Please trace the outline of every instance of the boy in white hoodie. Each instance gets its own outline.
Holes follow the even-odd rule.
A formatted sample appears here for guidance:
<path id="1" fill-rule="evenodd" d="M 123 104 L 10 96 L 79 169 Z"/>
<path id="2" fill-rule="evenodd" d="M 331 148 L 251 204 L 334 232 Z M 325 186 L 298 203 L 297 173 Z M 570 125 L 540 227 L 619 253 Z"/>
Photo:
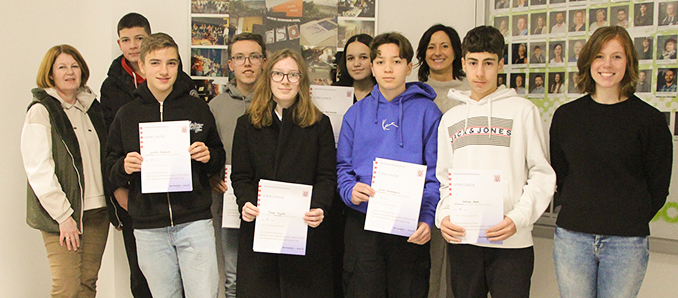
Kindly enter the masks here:
<path id="1" fill-rule="evenodd" d="M 468 32 L 462 44 L 462 63 L 471 91 L 450 90 L 449 97 L 463 102 L 444 114 L 439 125 L 438 136 L 438 154 L 436 175 L 441 183 L 441 199 L 437 207 L 435 220 L 445 239 L 452 244 L 448 245 L 448 252 L 452 269 L 452 288 L 455 297 L 486 297 L 489 290 L 493 297 L 529 297 L 530 281 L 533 270 L 534 256 L 531 232 L 534 223 L 549 205 L 555 190 L 556 176 L 548 161 L 546 142 L 538 109 L 533 103 L 517 95 L 515 90 L 497 85 L 497 75 L 504 65 L 503 57 L 504 39 L 499 30 L 488 26 L 480 26 Z M 465 235 L 465 227 L 455 225 L 455 218 L 450 217 L 448 180 L 448 169 L 471 169 L 475 170 L 494 169 L 502 171 L 505 188 L 503 192 L 504 220 L 485 231 L 488 241 L 502 241 L 502 244 L 485 243 L 481 244 L 458 244 Z"/>

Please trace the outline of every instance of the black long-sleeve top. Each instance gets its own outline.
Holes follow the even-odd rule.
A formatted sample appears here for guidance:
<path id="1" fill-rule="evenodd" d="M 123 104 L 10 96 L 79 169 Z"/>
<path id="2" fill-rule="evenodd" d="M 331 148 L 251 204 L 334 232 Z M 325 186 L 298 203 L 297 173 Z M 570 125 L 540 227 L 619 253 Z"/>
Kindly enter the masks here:
<path id="1" fill-rule="evenodd" d="M 550 130 L 550 148 L 552 165 L 557 175 L 557 189 L 555 205 L 562 205 L 556 224 L 560 227 L 574 231 L 595 234 L 619 236 L 649 236 L 649 222 L 665 203 L 669 188 L 672 164 L 672 137 L 663 114 L 656 109 L 635 96 L 613 105 L 599 104 L 587 95 L 579 99 L 561 106 L 555 111 Z"/>

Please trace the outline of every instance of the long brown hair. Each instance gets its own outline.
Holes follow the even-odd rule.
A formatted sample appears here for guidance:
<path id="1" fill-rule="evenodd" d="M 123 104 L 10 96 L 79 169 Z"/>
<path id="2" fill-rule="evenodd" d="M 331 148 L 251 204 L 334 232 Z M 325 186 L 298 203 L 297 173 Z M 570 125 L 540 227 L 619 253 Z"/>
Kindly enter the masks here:
<path id="1" fill-rule="evenodd" d="M 292 58 L 296 63 L 301 74 L 301 78 L 299 82 L 299 88 L 295 103 L 290 108 L 292 117 L 295 124 L 301 127 L 307 127 L 312 125 L 319 120 L 322 114 L 318 108 L 313 103 L 309 91 L 310 85 L 310 81 L 308 73 L 303 57 L 297 52 L 287 49 L 283 49 L 275 52 L 265 66 L 263 73 L 265 76 L 260 78 L 256 83 L 254 88 L 252 102 L 247 111 L 249 115 L 250 121 L 256 128 L 260 128 L 272 125 L 272 111 L 274 102 L 271 84 L 271 72 L 273 67 L 280 61 L 287 58 Z"/>
<path id="2" fill-rule="evenodd" d="M 628 33 L 623 27 L 617 26 L 610 26 L 597 29 L 581 50 L 580 56 L 577 64 L 579 71 L 578 87 L 581 91 L 592 95 L 596 93 L 596 84 L 591 75 L 591 65 L 604 44 L 612 40 L 618 40 L 625 52 L 627 62 L 625 74 L 620 83 L 619 95 L 629 97 L 633 95 L 636 89 L 636 85 L 638 80 L 638 56 L 633 46 L 633 42 Z"/>

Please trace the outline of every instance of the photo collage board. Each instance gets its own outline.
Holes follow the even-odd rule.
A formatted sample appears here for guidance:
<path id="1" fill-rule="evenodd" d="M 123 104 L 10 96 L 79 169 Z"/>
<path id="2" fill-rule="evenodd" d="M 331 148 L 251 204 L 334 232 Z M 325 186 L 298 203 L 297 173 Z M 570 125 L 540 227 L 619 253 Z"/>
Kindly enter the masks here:
<path id="1" fill-rule="evenodd" d="M 377 0 L 194 0 L 190 0 L 191 25 L 191 69 L 190 74 L 196 83 L 200 96 L 208 101 L 225 91 L 226 85 L 233 75 L 228 68 L 228 40 L 238 33 L 249 32 L 261 34 L 265 41 L 267 56 L 280 49 L 287 48 L 299 51 L 305 59 L 312 85 L 330 85 L 336 71 L 335 58 L 337 52 L 342 50 L 346 40 L 354 34 L 365 33 L 374 36 L 376 29 Z"/>
<path id="2" fill-rule="evenodd" d="M 636 89 L 636 95 L 666 114 L 667 124 L 674 135 L 674 140 L 678 140 L 678 100 L 676 86 L 678 67 L 676 56 L 678 28 L 678 1 L 591 0 L 587 1 L 567 0 L 488 0 L 489 13 L 486 18 L 487 24 L 500 30 L 505 38 L 504 71 L 498 79 L 499 83 L 515 89 L 520 94 L 529 99 L 539 108 L 546 133 L 556 108 L 560 105 L 583 96 L 575 84 L 578 73 L 577 63 L 582 47 L 597 28 L 605 26 L 616 25 L 626 28 L 634 42 L 634 46 L 639 58 L 639 82 Z M 674 206 L 675 214 L 664 219 L 656 218 L 652 222 L 678 223 L 678 204 L 674 198 L 669 198 L 668 206 Z M 553 223 L 556 217 L 551 205 L 540 222 Z M 668 236 L 660 233 L 659 237 L 678 239 L 678 232 L 671 232 Z"/>

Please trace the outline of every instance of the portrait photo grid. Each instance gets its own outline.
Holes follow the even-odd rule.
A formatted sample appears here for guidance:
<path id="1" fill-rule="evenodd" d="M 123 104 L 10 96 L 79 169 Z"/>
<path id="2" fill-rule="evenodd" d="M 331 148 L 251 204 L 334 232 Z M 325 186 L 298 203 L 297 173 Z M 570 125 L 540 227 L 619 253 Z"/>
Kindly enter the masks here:
<path id="1" fill-rule="evenodd" d="M 678 1 L 667 1 L 591 0 L 587 1 L 567 0 L 487 0 L 486 23 L 500 30 L 505 38 L 504 68 L 498 82 L 515 89 L 517 93 L 529 99 L 539 108 L 546 135 L 555 111 L 560 105 L 583 96 L 575 81 L 579 75 L 577 63 L 582 47 L 597 28 L 612 25 L 625 27 L 634 43 L 633 47 L 639 58 L 639 80 L 636 90 L 636 95 L 666 114 L 667 124 L 674 135 L 674 140 L 678 140 L 678 99 L 676 89 L 678 66 L 676 55 L 678 28 Z M 557 212 L 551 204 L 540 221 L 547 224 L 554 224 Z"/>

